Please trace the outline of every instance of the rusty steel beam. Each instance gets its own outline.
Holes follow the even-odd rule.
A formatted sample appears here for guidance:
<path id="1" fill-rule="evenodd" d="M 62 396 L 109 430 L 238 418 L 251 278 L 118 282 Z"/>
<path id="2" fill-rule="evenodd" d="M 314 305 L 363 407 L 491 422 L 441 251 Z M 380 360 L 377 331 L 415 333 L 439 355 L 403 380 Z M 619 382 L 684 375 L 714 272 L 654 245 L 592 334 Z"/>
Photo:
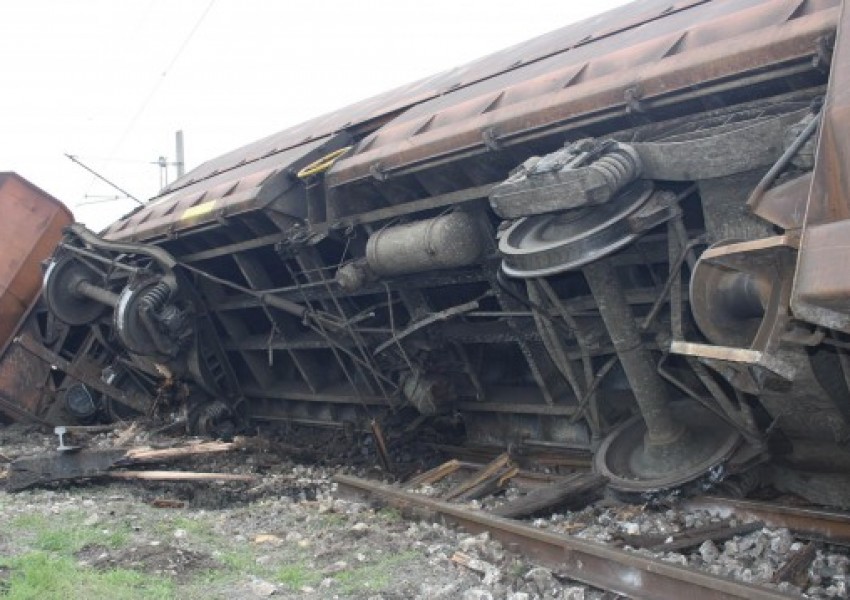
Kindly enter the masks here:
<path id="1" fill-rule="evenodd" d="M 338 475 L 333 478 L 341 491 L 357 496 L 370 498 L 424 518 L 439 518 L 459 526 L 472 533 L 487 532 L 507 546 L 516 545 L 522 553 L 534 560 L 575 580 L 604 590 L 608 590 L 634 598 L 652 600 L 708 599 L 715 600 L 777 600 L 799 597 L 771 589 L 735 581 L 574 537 L 541 530 L 513 520 L 493 516 L 481 511 L 469 509 L 385 485 L 346 475 Z"/>

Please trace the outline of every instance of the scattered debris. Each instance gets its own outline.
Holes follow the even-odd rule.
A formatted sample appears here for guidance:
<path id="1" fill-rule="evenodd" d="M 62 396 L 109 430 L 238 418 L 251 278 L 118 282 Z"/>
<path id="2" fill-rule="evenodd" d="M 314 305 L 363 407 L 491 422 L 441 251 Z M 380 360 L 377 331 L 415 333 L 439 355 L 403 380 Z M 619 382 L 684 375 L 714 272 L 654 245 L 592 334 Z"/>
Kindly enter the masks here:
<path id="1" fill-rule="evenodd" d="M 255 482 L 257 478 L 252 475 L 225 473 L 188 472 L 176 471 L 142 471 L 120 470 L 106 473 L 111 478 L 135 480 L 174 481 L 234 481 L 251 483 Z"/>
<path id="2" fill-rule="evenodd" d="M 372 434 L 374 438 L 377 453 L 382 466 L 387 473 L 394 473 L 394 465 L 388 450 L 384 434 L 380 425 L 376 419 L 372 419 L 370 425 Z"/>
<path id="3" fill-rule="evenodd" d="M 571 508 L 580 508 L 592 501 L 608 481 L 604 476 L 593 473 L 579 473 L 561 482 L 557 482 L 530 492 L 526 495 L 494 509 L 493 513 L 499 516 L 510 518 L 516 518 L 534 515 L 543 510 L 559 506 L 570 505 Z"/>
<path id="4" fill-rule="evenodd" d="M 786 562 L 776 571 L 772 579 L 773 583 L 789 582 L 801 587 L 806 586 L 809 579 L 808 570 L 816 556 L 816 548 L 815 544 L 810 542 L 804 545 L 790 556 Z"/>
<path id="5" fill-rule="evenodd" d="M 129 444 L 140 432 L 140 428 L 137 422 L 133 422 L 125 429 L 117 435 L 114 441 L 114 445 L 117 447 L 123 447 Z"/>
<path id="6" fill-rule="evenodd" d="M 445 495 L 445 500 L 472 499 L 485 495 L 490 487 L 496 487 L 489 492 L 491 493 L 503 485 L 512 477 L 516 475 L 518 471 L 511 461 L 508 453 L 503 453 L 484 466 L 467 479 L 456 486 Z"/>
<path id="7" fill-rule="evenodd" d="M 18 491 L 31 487 L 58 481 L 72 481 L 104 476 L 134 479 L 186 480 L 211 480 L 220 474 L 175 472 L 170 476 L 165 472 L 150 472 L 146 475 L 131 471 L 113 471 L 114 468 L 179 459 L 186 457 L 233 451 L 241 446 L 238 442 L 208 442 L 170 448 L 156 449 L 148 447 L 125 449 L 120 448 L 66 451 L 31 457 L 20 458 L 10 463 L 7 490 Z M 228 479 L 225 473 L 219 479 L 224 480 Z M 248 481 L 245 479 L 231 479 L 241 481 Z"/>
<path id="8" fill-rule="evenodd" d="M 461 468 L 462 464 L 458 459 L 452 459 L 411 479 L 407 483 L 407 487 L 412 489 L 424 485 L 432 485 L 437 482 L 454 473 Z"/>
<path id="9" fill-rule="evenodd" d="M 186 504 L 184 501 L 177 500 L 164 498 L 154 498 L 150 503 L 151 506 L 157 508 L 184 508 Z"/>
<path id="10" fill-rule="evenodd" d="M 713 524 L 702 527 L 690 529 L 682 532 L 667 536 L 663 535 L 654 535 L 636 536 L 622 533 L 621 537 L 625 543 L 633 547 L 646 548 L 658 552 L 672 552 L 700 546 L 707 541 L 715 542 L 728 540 L 736 536 L 748 534 L 763 528 L 765 524 L 759 520 L 753 522 L 731 526 L 726 526 L 719 524 Z"/>
<path id="11" fill-rule="evenodd" d="M 453 554 L 450 561 L 483 575 L 483 584 L 490 585 L 498 581 L 500 575 L 499 570 L 496 566 L 482 559 L 472 557 L 468 554 L 458 551 Z"/>

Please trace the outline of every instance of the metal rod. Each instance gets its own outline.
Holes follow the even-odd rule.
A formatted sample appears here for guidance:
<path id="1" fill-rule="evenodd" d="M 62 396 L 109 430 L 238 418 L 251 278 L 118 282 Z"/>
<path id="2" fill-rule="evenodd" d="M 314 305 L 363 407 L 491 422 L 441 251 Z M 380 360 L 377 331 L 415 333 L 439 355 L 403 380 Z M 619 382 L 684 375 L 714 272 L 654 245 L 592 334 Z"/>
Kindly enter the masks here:
<path id="1" fill-rule="evenodd" d="M 653 364 L 652 358 L 647 349 L 643 347 L 635 319 L 612 265 L 606 259 L 584 266 L 583 271 L 598 306 L 599 311 L 614 345 L 616 352 L 628 379 L 646 425 L 649 444 L 660 445 L 674 441 L 682 433 L 682 427 L 673 420 L 669 407 L 667 391 Z"/>
<path id="2" fill-rule="evenodd" d="M 815 132 L 821 120 L 821 116 L 819 112 L 809 122 L 795 139 L 786 149 L 776 162 L 763 177 L 752 191 L 746 203 L 747 208 L 753 208 L 758 202 L 770 186 L 795 155 Z"/>
<path id="3" fill-rule="evenodd" d="M 80 281 L 73 291 L 93 300 L 112 307 L 116 307 L 119 300 L 119 295 L 110 291 L 91 284 L 86 281 Z"/>

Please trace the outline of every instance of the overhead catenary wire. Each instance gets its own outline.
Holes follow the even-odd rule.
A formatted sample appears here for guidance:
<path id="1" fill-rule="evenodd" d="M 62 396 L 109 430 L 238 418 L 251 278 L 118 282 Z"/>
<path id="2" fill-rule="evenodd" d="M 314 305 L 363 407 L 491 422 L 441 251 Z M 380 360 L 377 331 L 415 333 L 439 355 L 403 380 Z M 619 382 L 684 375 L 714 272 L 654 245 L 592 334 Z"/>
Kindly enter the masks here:
<path id="1" fill-rule="evenodd" d="M 216 0 L 211 0 L 208 4 L 178 48 L 176 52 L 158 78 L 132 118 L 113 149 L 110 153 L 110 157 L 114 155 L 124 142 L 135 126 L 139 119 L 145 111 L 171 70 L 180 58 L 199 29 L 205 19 L 215 4 Z"/>
<path id="2" fill-rule="evenodd" d="M 180 58 L 199 29 L 215 4 L 216 0 L 210 0 L 206 7 L 197 19 L 189 32 L 183 40 L 177 50 L 152 87 L 132 117 L 105 160 L 114 160 L 114 156 L 122 146 L 156 95 L 171 70 Z M 86 193 L 90 190 L 90 186 Z"/>
<path id="3" fill-rule="evenodd" d="M 76 156 L 66 153 L 65 156 L 75 163 L 112 187 L 137 203 L 141 206 L 144 206 L 143 202 L 122 188 L 80 161 Z"/>

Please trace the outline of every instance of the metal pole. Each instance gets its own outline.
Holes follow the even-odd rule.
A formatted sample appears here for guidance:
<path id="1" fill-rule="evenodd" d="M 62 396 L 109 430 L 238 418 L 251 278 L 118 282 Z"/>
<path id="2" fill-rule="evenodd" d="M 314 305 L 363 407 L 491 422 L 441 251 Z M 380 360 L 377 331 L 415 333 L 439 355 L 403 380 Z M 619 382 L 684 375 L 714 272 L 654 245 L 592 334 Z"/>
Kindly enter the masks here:
<path id="1" fill-rule="evenodd" d="M 647 442 L 651 445 L 665 445 L 678 439 L 685 429 L 674 421 L 668 406 L 668 396 L 665 386 L 655 369 L 649 351 L 643 347 L 635 319 L 612 265 L 606 259 L 584 266 L 583 272 L 592 292 L 602 318 L 627 377 L 647 427 Z"/>
<path id="2" fill-rule="evenodd" d="M 181 129 L 176 132 L 176 162 L 175 162 L 178 179 L 184 175 L 185 171 L 184 144 L 183 133 Z"/>

